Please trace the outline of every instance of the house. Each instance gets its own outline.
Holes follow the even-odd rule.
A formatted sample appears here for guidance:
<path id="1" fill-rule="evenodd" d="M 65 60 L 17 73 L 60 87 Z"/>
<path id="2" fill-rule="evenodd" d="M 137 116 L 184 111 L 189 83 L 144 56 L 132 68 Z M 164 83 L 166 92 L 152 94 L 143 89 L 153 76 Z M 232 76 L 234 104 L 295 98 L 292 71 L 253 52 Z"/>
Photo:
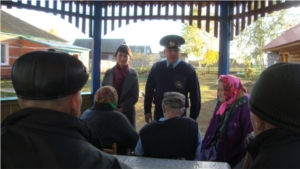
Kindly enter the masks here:
<path id="1" fill-rule="evenodd" d="M 139 45 L 135 45 L 137 46 L 131 45 L 129 45 L 130 50 L 131 48 L 132 53 L 141 53 L 145 55 L 147 55 L 152 54 L 151 47 L 148 45 L 143 45 L 145 46 Z"/>
<path id="2" fill-rule="evenodd" d="M 293 62 L 300 63 L 300 23 L 286 31 L 275 39 L 263 47 L 261 49 L 268 54 L 267 57 L 267 66 L 269 66 L 275 63 L 280 62 Z"/>
<path id="3" fill-rule="evenodd" d="M 101 64 L 100 68 L 101 68 L 100 72 L 104 73 L 107 69 L 111 68 L 116 64 L 115 61 L 114 56 L 116 51 L 119 46 L 126 43 L 124 39 L 101 39 Z M 89 38 L 84 38 L 86 39 L 75 39 L 75 42 L 74 40 L 73 45 L 79 46 L 90 49 L 92 52 L 93 46 L 93 39 Z M 91 64 L 92 58 L 92 54 L 90 51 L 89 56 L 90 62 Z"/>
<path id="4" fill-rule="evenodd" d="M 11 74 L 11 69 L 13 64 L 18 57 L 24 54 L 32 51 L 41 50 L 45 51 L 49 49 L 49 48 L 54 49 L 57 51 L 64 52 L 71 54 L 79 59 L 88 67 L 88 57 L 89 49 L 81 47 L 68 44 L 68 41 L 51 34 L 36 27 L 18 18 L 13 16 L 2 10 L 0 10 L 1 14 L 1 30 L 0 34 L 1 46 L 1 79 L 6 78 L 10 78 Z"/>
<path id="5" fill-rule="evenodd" d="M 101 60 L 107 60 L 111 61 L 114 60 L 114 56 L 116 51 L 119 46 L 126 43 L 124 39 L 101 39 Z M 73 45 L 79 46 L 90 49 L 91 51 L 93 48 L 93 39 L 89 38 L 85 39 L 75 39 L 75 42 L 74 40 Z M 92 56 L 91 54 L 90 57 Z"/>
<path id="6" fill-rule="evenodd" d="M 186 62 L 188 62 L 188 54 L 186 53 L 180 53 L 180 59 Z M 164 51 L 160 51 L 162 52 L 159 52 L 160 58 L 160 60 L 165 60 L 166 58 L 165 53 L 164 55 Z"/>
<path id="7" fill-rule="evenodd" d="M 101 67 L 101 72 L 103 73 L 108 69 L 112 67 L 116 64 L 114 56 L 117 49 L 120 45 L 125 44 L 127 42 L 123 39 L 101 39 L 101 64 L 100 69 Z M 152 53 L 151 47 L 148 45 L 129 45 L 127 46 L 131 49 L 132 53 L 141 53 L 145 55 L 149 55 L 150 54 L 154 56 L 157 61 L 160 58 L 158 54 L 156 54 Z M 73 45 L 79 46 L 90 49 L 91 51 L 93 48 L 93 39 L 89 38 L 84 38 L 86 39 L 75 39 Z M 133 67 L 150 66 L 154 63 L 147 61 L 149 60 L 131 60 L 130 65 Z M 92 60 L 92 53 L 90 53 L 90 60 Z"/>

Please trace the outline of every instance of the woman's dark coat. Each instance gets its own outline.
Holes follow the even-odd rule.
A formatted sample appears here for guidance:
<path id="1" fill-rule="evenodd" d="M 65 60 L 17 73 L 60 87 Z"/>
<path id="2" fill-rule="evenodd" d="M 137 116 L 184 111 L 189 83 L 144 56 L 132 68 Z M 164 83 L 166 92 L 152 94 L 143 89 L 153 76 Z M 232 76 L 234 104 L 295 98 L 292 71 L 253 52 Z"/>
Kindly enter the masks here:
<path id="1" fill-rule="evenodd" d="M 139 85 L 138 76 L 137 72 L 133 69 L 129 68 L 129 70 L 126 75 L 125 79 L 122 86 L 122 94 L 118 93 L 119 96 L 118 105 L 119 106 L 123 108 L 123 112 L 122 112 L 128 119 L 135 129 L 136 123 L 136 112 L 135 107 L 134 107 L 138 100 L 139 96 Z M 109 85 L 109 86 L 113 86 L 114 82 L 114 71 L 115 67 L 112 68 L 107 70 L 104 77 L 102 82 L 102 86 Z"/>

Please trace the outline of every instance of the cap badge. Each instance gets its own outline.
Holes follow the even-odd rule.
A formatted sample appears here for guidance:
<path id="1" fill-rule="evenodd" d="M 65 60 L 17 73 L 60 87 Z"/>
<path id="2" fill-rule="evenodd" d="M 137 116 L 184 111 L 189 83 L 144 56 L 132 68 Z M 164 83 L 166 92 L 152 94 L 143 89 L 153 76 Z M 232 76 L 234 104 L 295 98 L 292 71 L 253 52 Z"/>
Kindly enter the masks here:
<path id="1" fill-rule="evenodd" d="M 183 88 L 182 87 L 182 83 L 180 81 L 176 81 L 178 82 L 175 82 L 175 87 L 179 89 Z"/>
<path id="2" fill-rule="evenodd" d="M 171 41 L 170 40 L 170 44 L 169 42 L 170 46 L 174 46 L 175 44 L 175 42 Z"/>

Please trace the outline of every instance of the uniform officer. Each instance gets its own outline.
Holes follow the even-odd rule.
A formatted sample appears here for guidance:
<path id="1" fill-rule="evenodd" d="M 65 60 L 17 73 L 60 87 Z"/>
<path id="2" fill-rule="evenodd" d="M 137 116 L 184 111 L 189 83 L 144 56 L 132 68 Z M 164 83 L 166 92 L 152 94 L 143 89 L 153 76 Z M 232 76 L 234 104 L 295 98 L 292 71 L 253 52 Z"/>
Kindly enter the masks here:
<path id="1" fill-rule="evenodd" d="M 163 115 L 162 107 L 161 106 L 163 98 L 163 94 L 166 92 L 177 92 L 182 93 L 185 97 L 185 108 L 189 107 L 189 99 L 191 104 L 190 109 L 190 117 L 195 120 L 196 120 L 200 113 L 201 103 L 201 99 L 199 83 L 197 75 L 195 70 L 193 66 L 179 59 L 180 55 L 180 46 L 184 44 L 185 40 L 181 36 L 173 35 L 167 35 L 160 40 L 160 45 L 165 46 L 164 53 L 167 60 L 160 61 L 154 64 L 150 71 L 146 84 L 145 89 L 144 110 L 145 116 L 145 120 L 148 124 L 152 119 L 151 109 L 154 102 L 155 106 L 154 115 L 154 120 L 159 120 Z M 184 112 L 183 116 L 186 116 L 186 112 Z"/>

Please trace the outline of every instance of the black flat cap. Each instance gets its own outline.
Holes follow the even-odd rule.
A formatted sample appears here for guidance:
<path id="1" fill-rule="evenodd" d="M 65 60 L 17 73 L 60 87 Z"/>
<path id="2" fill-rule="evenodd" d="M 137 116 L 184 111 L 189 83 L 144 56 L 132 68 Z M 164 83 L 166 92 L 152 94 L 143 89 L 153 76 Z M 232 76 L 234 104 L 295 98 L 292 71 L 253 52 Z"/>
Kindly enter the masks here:
<path id="1" fill-rule="evenodd" d="M 168 36 L 164 36 L 160 41 L 160 45 L 161 45 L 167 48 L 174 48 L 179 47 L 184 44 L 185 44 L 185 40 L 180 36 L 176 35 L 166 35 Z"/>
<path id="2" fill-rule="evenodd" d="M 66 53 L 57 52 L 53 51 L 36 51 L 27 53 L 19 57 L 15 62 L 12 68 L 11 74 L 12 78 L 12 82 L 15 90 L 17 94 L 20 98 L 32 100 L 45 100 L 50 99 L 61 98 L 77 92 L 85 85 L 88 79 L 89 75 L 86 68 L 81 61 L 74 57 Z"/>

